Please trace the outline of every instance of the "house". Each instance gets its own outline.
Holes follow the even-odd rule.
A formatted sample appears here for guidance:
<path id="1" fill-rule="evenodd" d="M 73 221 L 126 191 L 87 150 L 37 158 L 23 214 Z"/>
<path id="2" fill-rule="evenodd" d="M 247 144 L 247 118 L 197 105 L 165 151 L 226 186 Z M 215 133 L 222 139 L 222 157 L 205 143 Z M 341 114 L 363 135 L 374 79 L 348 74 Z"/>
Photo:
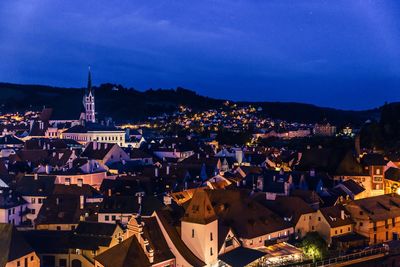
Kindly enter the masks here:
<path id="1" fill-rule="evenodd" d="M 364 187 L 371 192 L 370 196 L 382 195 L 385 194 L 384 185 L 384 172 L 386 171 L 388 162 L 383 155 L 374 153 L 364 155 L 361 159 L 361 163 L 364 168 L 364 170 L 368 172 L 370 177 L 371 177 L 371 181 L 369 187 Z"/>
<path id="2" fill-rule="evenodd" d="M 60 194 L 53 194 L 45 199 L 37 217 L 34 223 L 37 230 L 47 230 L 58 231 L 75 230 L 80 221 L 86 220 L 97 221 L 98 203 L 87 203 L 84 195 Z"/>
<path id="3" fill-rule="evenodd" d="M 24 237 L 29 244 L 35 251 L 40 259 L 41 266 L 54 266 L 65 267 L 72 266 L 76 264 L 86 267 L 87 266 L 93 266 L 93 264 L 78 254 L 79 250 L 72 251 L 70 248 L 70 239 L 73 231 L 68 231 L 34 230 L 30 230 L 28 231 L 21 231 Z"/>
<path id="4" fill-rule="evenodd" d="M 100 206 L 98 213 L 98 221 L 105 223 L 114 223 L 118 222 L 124 225 L 128 223 L 132 216 L 140 215 L 143 216 L 150 216 L 156 210 L 162 207 L 162 203 L 156 197 L 150 196 L 145 196 L 143 192 L 139 192 L 132 196 L 114 195 L 105 197 Z"/>
<path id="5" fill-rule="evenodd" d="M 15 227 L 11 224 L 0 223 L 0 248 L 1 252 L 0 261 L 0 266 L 8 267 L 21 266 L 40 267 L 40 260 L 37 254 L 32 248 L 26 241 L 21 233 L 17 231 Z"/>
<path id="6" fill-rule="evenodd" d="M 114 267 L 133 266 L 175 266 L 175 257 L 164 238 L 161 230 L 156 218 L 154 216 L 146 218 L 139 217 L 132 217 L 127 226 L 126 240 L 112 249 L 108 250 L 96 258 L 96 267 L 106 267 L 110 266 Z"/>
<path id="7" fill-rule="evenodd" d="M 355 200 L 367 197 L 367 193 L 365 188 L 360 184 L 356 182 L 352 179 L 348 179 L 348 180 L 342 182 L 338 184 L 335 188 L 340 189 L 345 192 L 349 199 Z"/>
<path id="8" fill-rule="evenodd" d="M 145 151 L 138 148 L 132 148 L 129 152 L 129 156 L 131 160 L 137 161 L 141 161 L 143 164 L 148 165 L 152 165 L 153 163 L 153 157 Z"/>
<path id="9" fill-rule="evenodd" d="M 287 222 L 272 211 L 249 197 L 245 190 L 231 189 L 221 189 L 209 190 L 201 190 L 206 192 L 211 202 L 216 215 L 220 224 L 229 225 L 232 229 L 236 236 L 244 247 L 253 248 L 257 248 L 268 244 L 285 241 L 294 233 L 293 227 Z M 192 195 L 195 197 L 199 189 Z M 242 210 L 246 210 L 245 214 Z"/>
<path id="10" fill-rule="evenodd" d="M 66 139 L 71 139 L 76 141 L 84 145 L 90 142 L 96 141 L 99 142 L 105 142 L 115 144 L 117 144 L 122 147 L 126 147 L 125 140 L 125 131 L 114 127 L 108 126 L 92 123 L 88 123 L 85 125 L 76 125 L 61 133 L 61 138 Z"/>
<path id="11" fill-rule="evenodd" d="M 132 236 L 121 243 L 122 244 L 117 245 L 110 249 L 99 255 L 95 259 L 95 267 L 114 267 L 137 266 L 141 266 L 145 267 L 152 266 L 150 262 L 137 239 L 136 236 Z"/>
<path id="12" fill-rule="evenodd" d="M 399 193 L 400 191 L 400 168 L 390 167 L 385 171 L 385 182 L 384 184 L 385 188 L 385 192 L 386 194 L 393 193 Z"/>
<path id="13" fill-rule="evenodd" d="M 347 153 L 343 158 L 339 164 L 335 172 L 334 179 L 338 181 L 342 181 L 353 180 L 357 183 L 361 185 L 365 190 L 362 197 L 369 197 L 374 196 L 381 195 L 385 193 L 384 182 L 384 173 L 387 168 L 387 162 L 382 155 L 378 154 L 369 154 L 363 155 L 361 159 L 355 157 L 354 153 Z"/>
<path id="14" fill-rule="evenodd" d="M 266 199 L 261 193 L 256 198 L 256 200 L 280 216 L 285 221 L 290 223 L 294 227 L 294 231 L 296 238 L 301 238 L 305 236 L 308 232 L 315 231 L 316 222 L 315 218 L 318 213 L 313 209 L 303 200 L 299 197 L 295 196 L 280 196 L 275 199 L 271 201 Z"/>
<path id="15" fill-rule="evenodd" d="M 0 223 L 7 223 L 18 226 L 23 223 L 26 219 L 26 214 L 30 212 L 27 208 L 27 202 L 22 198 L 20 194 L 14 191 L 10 188 L 0 188 Z"/>
<path id="16" fill-rule="evenodd" d="M 84 150 L 80 156 L 96 160 L 105 165 L 117 162 L 127 161 L 130 160 L 129 155 L 120 147 L 116 144 L 106 143 L 102 143 L 95 141 L 87 144 Z"/>
<path id="17" fill-rule="evenodd" d="M 190 200 L 186 201 L 184 210 L 170 205 L 165 209 L 155 211 L 155 216 L 169 248 L 176 257 L 176 266 L 213 266 L 223 258 L 226 263 L 232 263 L 231 258 L 241 254 L 241 262 L 252 263 L 266 254 L 262 252 L 256 253 L 258 257 L 254 258 L 254 249 L 283 240 L 294 232 L 285 221 L 257 202 L 246 197 L 246 193 L 238 190 L 222 190 L 196 189 Z M 243 213 L 245 207 L 249 212 Z"/>
<path id="18" fill-rule="evenodd" d="M 124 240 L 124 231 L 122 227 L 118 224 L 113 224 L 94 222 L 87 222 L 81 221 L 73 232 L 70 237 L 69 244 L 70 253 L 79 255 L 82 257 L 81 261 L 83 262 L 87 260 L 92 263 L 92 267 L 95 261 L 94 258 L 98 255 L 119 244 Z"/>
<path id="19" fill-rule="evenodd" d="M 348 211 L 344 207 L 340 205 L 335 205 L 337 206 L 332 206 L 319 209 L 316 216 L 314 221 L 315 229 L 325 240 L 328 244 L 332 244 L 332 241 L 334 237 L 353 233 L 354 222 L 351 217 Z"/>
<path id="20" fill-rule="evenodd" d="M 100 166 L 95 164 L 97 162 L 90 161 L 86 161 L 81 168 L 75 168 L 62 172 L 53 173 L 56 177 L 55 182 L 56 184 L 71 185 L 76 185 L 80 186 L 85 185 L 89 185 L 97 189 L 99 189 L 104 179 L 115 179 L 115 176 L 108 176 L 106 171 Z"/>
<path id="21" fill-rule="evenodd" d="M 161 147 L 154 150 L 154 155 L 160 159 L 168 158 L 173 159 L 182 160 L 187 158 L 193 155 L 194 154 L 193 150 L 189 149 L 179 148 L 167 148 Z"/>
<path id="22" fill-rule="evenodd" d="M 32 226 L 43 204 L 43 202 L 48 196 L 52 194 L 54 187 L 55 176 L 44 176 L 35 174 L 33 175 L 27 175 L 21 178 L 18 182 L 16 186 L 16 190 L 26 202 L 26 205 L 29 212 L 26 215 L 26 219 Z"/>
<path id="23" fill-rule="evenodd" d="M 260 191 L 265 193 L 267 199 L 272 200 L 276 199 L 278 195 L 279 196 L 288 196 L 290 192 L 291 184 L 293 183 L 292 178 L 293 180 L 291 173 L 286 173 L 281 170 L 280 172 L 270 171 L 265 172 L 257 178 L 257 186 L 256 188 Z"/>
<path id="24" fill-rule="evenodd" d="M 336 133 L 336 126 L 330 124 L 329 122 L 325 121 L 324 122 L 315 124 L 314 127 L 313 131 L 314 135 L 325 136 L 334 136 Z"/>
<path id="25" fill-rule="evenodd" d="M 386 194 L 388 195 L 383 195 L 355 200 L 350 202 L 345 206 L 355 223 L 354 227 L 354 231 L 361 235 L 365 236 L 369 240 L 369 244 L 375 244 L 393 240 L 398 240 L 400 231 L 400 196 L 396 194 Z"/>

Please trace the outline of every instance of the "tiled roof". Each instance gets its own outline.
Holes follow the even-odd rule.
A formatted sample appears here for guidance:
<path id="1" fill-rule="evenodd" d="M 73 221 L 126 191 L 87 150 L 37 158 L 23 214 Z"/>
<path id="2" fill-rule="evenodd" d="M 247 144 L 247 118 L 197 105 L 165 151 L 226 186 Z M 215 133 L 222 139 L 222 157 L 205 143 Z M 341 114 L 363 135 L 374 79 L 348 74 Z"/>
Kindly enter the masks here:
<path id="1" fill-rule="evenodd" d="M 193 266 L 205 266 L 205 263 L 196 256 L 186 245 L 182 240 L 178 232 L 174 226 L 173 221 L 170 215 L 167 211 L 162 211 L 160 210 L 156 212 L 157 216 L 159 219 L 163 228 L 164 228 L 172 242 L 175 246 L 179 252 L 179 253 L 187 262 Z"/>
<path id="2" fill-rule="evenodd" d="M 351 218 L 350 214 L 348 212 L 344 207 L 340 205 L 335 205 L 337 206 L 334 206 L 322 208 L 320 210 L 322 214 L 325 218 L 326 220 L 332 228 L 349 225 L 354 224 L 354 222 Z M 341 216 L 344 215 L 343 217 Z"/>
<path id="3" fill-rule="evenodd" d="M 194 193 L 193 197 L 190 201 L 189 205 L 186 209 L 185 214 L 182 221 L 195 223 L 202 224 L 207 224 L 217 219 L 215 212 L 212 206 L 209 198 L 207 193 L 202 189 L 197 189 Z"/>
<path id="4" fill-rule="evenodd" d="M 109 153 L 114 146 L 117 146 L 114 144 L 104 143 L 94 142 L 90 142 L 86 147 L 85 149 L 81 155 L 82 157 L 86 157 L 90 159 L 94 159 L 101 160 Z"/>
<path id="5" fill-rule="evenodd" d="M 5 224 L 1 223 L 0 226 L 0 266 L 6 266 L 7 262 L 10 262 L 25 256 L 30 253 L 34 251 L 25 240 L 21 233 L 17 231 L 13 225 L 9 224 Z"/>
<path id="6" fill-rule="evenodd" d="M 349 206 L 350 207 L 354 205 L 359 206 L 370 219 L 375 222 L 377 221 L 384 220 L 400 216 L 400 196 L 396 194 L 389 194 L 385 195 L 376 196 L 352 201 L 345 207 Z"/>
<path id="7" fill-rule="evenodd" d="M 146 267 L 151 265 L 146 255 L 140 245 L 135 235 L 125 240 L 121 243 L 107 250 L 99 255 L 95 257 L 95 260 L 100 263 L 104 266 L 121 267 L 141 266 Z"/>

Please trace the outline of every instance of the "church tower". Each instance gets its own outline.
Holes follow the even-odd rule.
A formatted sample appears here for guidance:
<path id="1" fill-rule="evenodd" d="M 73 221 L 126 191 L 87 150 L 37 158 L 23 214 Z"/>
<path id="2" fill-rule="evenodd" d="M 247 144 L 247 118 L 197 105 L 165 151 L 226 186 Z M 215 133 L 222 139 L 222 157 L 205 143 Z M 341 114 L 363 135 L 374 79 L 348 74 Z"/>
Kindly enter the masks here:
<path id="1" fill-rule="evenodd" d="M 217 216 L 213 208 L 210 200 L 206 191 L 202 189 L 197 189 L 194 194 L 186 210 L 181 222 L 181 237 L 183 241 L 192 252 L 208 266 L 216 266 L 218 262 L 218 221 Z"/>
<path id="2" fill-rule="evenodd" d="M 94 123 L 95 121 L 95 101 L 94 92 L 92 88 L 91 73 L 90 67 L 89 66 L 88 75 L 88 83 L 86 91 L 85 89 L 85 94 L 83 98 L 83 103 L 85 111 L 85 121 L 88 122 Z"/>

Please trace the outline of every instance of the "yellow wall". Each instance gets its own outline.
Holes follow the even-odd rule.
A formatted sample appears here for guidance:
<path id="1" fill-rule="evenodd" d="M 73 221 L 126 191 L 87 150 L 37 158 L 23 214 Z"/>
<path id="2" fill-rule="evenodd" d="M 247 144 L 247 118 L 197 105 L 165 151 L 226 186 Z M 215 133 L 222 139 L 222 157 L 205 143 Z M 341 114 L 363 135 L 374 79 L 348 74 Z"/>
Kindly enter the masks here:
<path id="1" fill-rule="evenodd" d="M 25 266 L 25 259 L 27 259 L 27 263 L 29 264 L 25 267 L 40 267 L 40 262 L 39 258 L 34 251 L 33 253 L 28 254 L 25 256 L 15 260 L 7 263 L 5 266 L 6 267 L 12 267 Z M 19 262 L 19 266 L 18 264 Z"/>

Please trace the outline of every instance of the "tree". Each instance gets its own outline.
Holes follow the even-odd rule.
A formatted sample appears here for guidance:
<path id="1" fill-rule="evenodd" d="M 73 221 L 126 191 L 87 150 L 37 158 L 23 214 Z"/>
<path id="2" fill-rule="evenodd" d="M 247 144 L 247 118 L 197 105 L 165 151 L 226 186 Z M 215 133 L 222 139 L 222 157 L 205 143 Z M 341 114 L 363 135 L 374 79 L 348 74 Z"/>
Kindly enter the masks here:
<path id="1" fill-rule="evenodd" d="M 327 254 L 327 244 L 325 240 L 316 232 L 310 232 L 306 234 L 306 235 L 302 240 L 300 245 L 305 255 L 306 255 L 314 260 L 314 261 L 318 259 L 323 259 Z"/>

